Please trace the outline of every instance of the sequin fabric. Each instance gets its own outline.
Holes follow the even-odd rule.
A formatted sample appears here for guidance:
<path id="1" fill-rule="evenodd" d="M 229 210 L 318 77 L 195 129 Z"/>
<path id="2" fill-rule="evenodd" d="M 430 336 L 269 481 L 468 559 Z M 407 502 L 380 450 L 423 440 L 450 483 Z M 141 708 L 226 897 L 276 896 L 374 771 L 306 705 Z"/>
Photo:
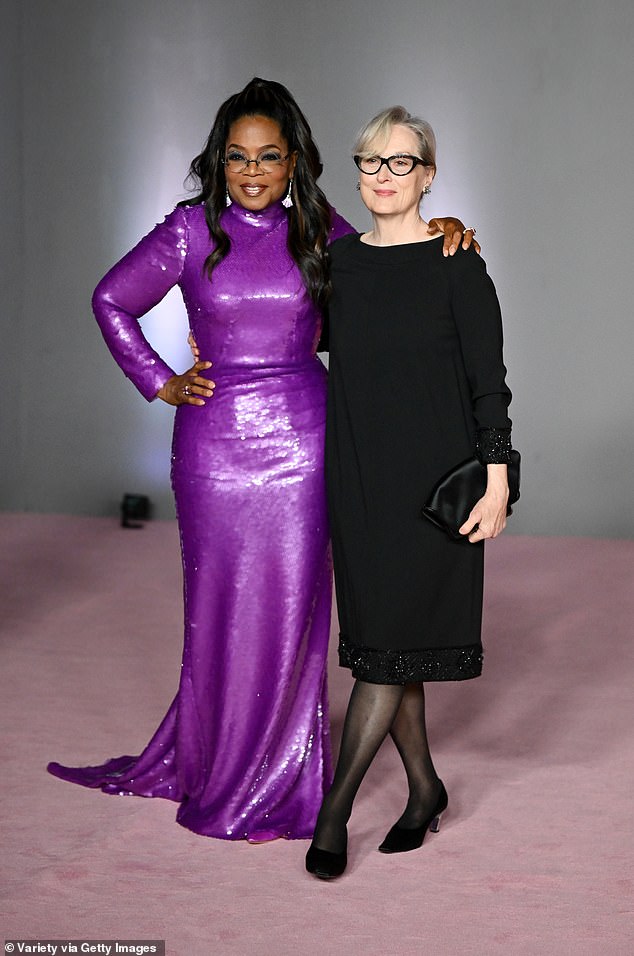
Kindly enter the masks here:
<path id="1" fill-rule="evenodd" d="M 173 373 L 145 339 L 137 320 L 178 283 L 203 360 L 212 360 L 216 392 L 204 407 L 180 406 L 176 412 L 172 454 L 172 482 L 176 498 L 184 572 L 185 634 L 179 692 L 143 754 L 117 758 L 97 767 L 73 768 L 50 764 L 49 771 L 64 779 L 115 794 L 165 797 L 178 802 L 177 822 L 199 834 L 227 839 L 309 838 L 331 773 L 326 688 L 326 660 L 331 604 L 331 568 L 323 473 L 326 372 L 314 353 L 322 320 L 304 289 L 299 271 L 287 251 L 287 215 L 281 204 L 253 214 L 235 203 L 223 213 L 223 226 L 231 241 L 231 252 L 208 279 L 202 269 L 211 244 L 202 206 L 177 208 L 110 271 L 96 289 L 93 301 L 96 318 L 116 361 L 148 400 Z M 353 230 L 334 214 L 333 238 Z"/>
<path id="2" fill-rule="evenodd" d="M 481 643 L 460 647 L 448 647 L 405 650 L 368 648 L 352 643 L 344 635 L 340 635 L 339 648 L 340 665 L 351 669 L 354 678 L 372 683 L 391 684 L 426 681 L 456 681 L 476 678 L 482 674 L 483 651 Z"/>
<path id="3" fill-rule="evenodd" d="M 477 429 L 476 453 L 483 464 L 509 464 L 512 447 L 510 428 L 500 428 L 489 427 Z"/>

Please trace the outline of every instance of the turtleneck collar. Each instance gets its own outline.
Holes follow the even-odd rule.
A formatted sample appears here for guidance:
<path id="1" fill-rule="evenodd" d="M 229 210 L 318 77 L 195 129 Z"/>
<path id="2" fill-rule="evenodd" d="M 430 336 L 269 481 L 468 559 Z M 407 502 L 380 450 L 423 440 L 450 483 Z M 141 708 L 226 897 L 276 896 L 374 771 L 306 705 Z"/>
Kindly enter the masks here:
<path id="1" fill-rule="evenodd" d="M 238 203 L 234 201 L 231 206 L 227 207 L 223 212 L 223 217 L 227 221 L 241 222 L 253 228 L 258 228 L 264 230 L 273 228 L 286 219 L 286 209 L 282 206 L 281 201 L 273 203 L 261 211 L 255 211 L 249 210 L 243 207 Z"/>

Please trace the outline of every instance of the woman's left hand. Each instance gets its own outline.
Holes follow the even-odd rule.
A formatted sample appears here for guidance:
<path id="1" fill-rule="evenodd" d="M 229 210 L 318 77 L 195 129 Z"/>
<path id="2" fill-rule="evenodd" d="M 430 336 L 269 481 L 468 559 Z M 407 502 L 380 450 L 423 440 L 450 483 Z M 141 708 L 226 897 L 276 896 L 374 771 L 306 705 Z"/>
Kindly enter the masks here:
<path id="1" fill-rule="evenodd" d="M 458 218 L 434 218 L 429 221 L 427 232 L 431 235 L 444 232 L 443 256 L 453 256 L 462 242 L 463 249 L 468 249 L 472 244 L 478 255 L 482 249 L 479 244 L 474 238 L 476 229 L 466 228 Z"/>
<path id="2" fill-rule="evenodd" d="M 507 466 L 503 464 L 487 465 L 487 488 L 483 497 L 476 503 L 464 524 L 460 527 L 459 532 L 468 537 L 470 543 L 476 543 L 483 540 L 496 537 L 506 528 L 507 506 L 509 494 L 507 474 Z"/>

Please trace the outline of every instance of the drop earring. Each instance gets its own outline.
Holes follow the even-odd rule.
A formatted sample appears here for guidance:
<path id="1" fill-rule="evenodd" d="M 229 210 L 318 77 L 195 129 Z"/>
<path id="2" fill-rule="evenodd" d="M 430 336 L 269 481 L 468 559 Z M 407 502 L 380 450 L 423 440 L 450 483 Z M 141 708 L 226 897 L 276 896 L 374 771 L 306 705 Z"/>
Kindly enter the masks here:
<path id="1" fill-rule="evenodd" d="M 226 187 L 225 205 L 228 207 L 232 205 L 232 201 L 228 190 L 228 187 Z"/>
<path id="2" fill-rule="evenodd" d="M 424 189 L 423 190 L 423 195 L 428 195 L 431 193 L 431 189 L 429 185 L 425 185 Z"/>
<path id="3" fill-rule="evenodd" d="M 287 193 L 285 197 L 282 201 L 282 205 L 287 209 L 293 207 L 293 201 L 291 192 L 292 190 L 293 180 L 291 177 L 289 180 L 288 189 Z"/>
<path id="4" fill-rule="evenodd" d="M 360 191 L 360 181 L 357 181 L 356 186 L 356 190 L 359 191 Z"/>

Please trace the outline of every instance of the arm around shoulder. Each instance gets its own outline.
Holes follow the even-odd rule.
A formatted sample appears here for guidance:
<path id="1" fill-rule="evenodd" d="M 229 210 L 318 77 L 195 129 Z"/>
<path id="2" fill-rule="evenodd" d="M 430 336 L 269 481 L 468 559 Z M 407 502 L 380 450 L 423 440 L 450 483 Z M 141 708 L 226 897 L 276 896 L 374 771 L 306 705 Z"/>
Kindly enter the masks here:
<path id="1" fill-rule="evenodd" d="M 331 206 L 331 228 L 329 240 L 332 243 L 337 239 L 349 234 L 356 234 L 357 230 L 343 217 L 338 213 L 335 208 Z"/>

